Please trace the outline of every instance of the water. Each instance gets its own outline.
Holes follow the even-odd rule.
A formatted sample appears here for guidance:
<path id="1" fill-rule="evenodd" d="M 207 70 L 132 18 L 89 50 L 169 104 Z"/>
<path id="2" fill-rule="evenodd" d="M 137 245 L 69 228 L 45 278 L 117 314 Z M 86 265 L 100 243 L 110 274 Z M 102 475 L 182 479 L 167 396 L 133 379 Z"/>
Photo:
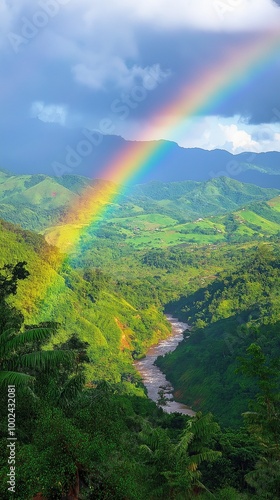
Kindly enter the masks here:
<path id="1" fill-rule="evenodd" d="M 176 319 L 169 315 L 165 315 L 172 326 L 172 333 L 167 339 L 160 341 L 157 345 L 150 347 L 145 358 L 134 362 L 134 365 L 141 376 L 148 393 L 148 397 L 152 400 L 157 403 L 159 398 L 159 391 L 163 391 L 164 396 L 166 399 L 166 405 L 159 405 L 168 413 L 172 413 L 177 412 L 189 415 L 194 416 L 195 412 L 185 405 L 173 400 L 173 393 L 174 389 L 171 384 L 167 380 L 165 376 L 158 367 L 154 365 L 156 358 L 161 355 L 174 351 L 177 346 L 183 339 L 183 332 L 191 327 L 185 323 L 180 322 Z"/>

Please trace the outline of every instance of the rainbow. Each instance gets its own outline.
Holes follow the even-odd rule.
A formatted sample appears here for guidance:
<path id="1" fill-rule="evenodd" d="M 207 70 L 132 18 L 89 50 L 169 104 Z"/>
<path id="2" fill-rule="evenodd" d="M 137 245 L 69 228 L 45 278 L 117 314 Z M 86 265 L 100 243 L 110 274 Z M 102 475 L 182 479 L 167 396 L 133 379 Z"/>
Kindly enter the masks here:
<path id="1" fill-rule="evenodd" d="M 88 226 L 94 224 L 102 218 L 109 206 L 116 203 L 121 189 L 147 170 L 151 169 L 154 162 L 169 149 L 168 143 L 163 143 L 159 141 L 143 142 L 149 135 L 149 131 L 158 125 L 163 126 L 166 132 L 176 130 L 187 118 L 191 124 L 191 119 L 200 114 L 210 113 L 217 104 L 224 101 L 267 68 L 279 53 L 280 43 L 280 31 L 270 31 L 259 34 L 251 35 L 245 45 L 239 46 L 230 53 L 225 55 L 215 66 L 196 76 L 190 85 L 184 86 L 164 109 L 156 113 L 150 120 L 150 127 L 143 132 L 136 143 L 131 141 L 131 145 L 118 155 L 113 160 L 102 173 L 103 179 L 109 179 L 113 182 L 99 188 L 88 187 L 77 201 L 73 203 L 59 229 L 47 235 L 47 240 L 68 253 L 79 244 L 80 238 Z M 62 235 L 64 225 L 68 226 L 67 234 Z M 73 229 L 68 232 L 70 223 Z"/>
<path id="2" fill-rule="evenodd" d="M 213 68 L 198 75 L 188 87 L 183 87 L 176 97 L 160 112 L 150 119 L 150 130 L 158 125 L 163 126 L 167 132 L 178 128 L 183 120 L 191 120 L 194 116 L 211 111 L 218 103 L 224 101 L 249 80 L 251 80 L 268 66 L 278 53 L 280 45 L 280 32 L 272 31 L 256 35 L 248 41 L 246 46 L 239 47 L 229 54 Z M 57 226 L 57 231 L 47 236 L 49 242 L 58 246 L 64 251 L 70 252 L 72 248 L 79 244 L 80 236 L 87 227 L 100 220 L 109 206 L 116 202 L 122 186 L 126 185 L 151 167 L 158 157 L 166 153 L 168 148 L 168 143 L 154 142 L 143 142 L 149 135 L 147 128 L 140 137 L 114 159 L 102 173 L 102 177 L 111 180 L 112 184 L 95 188 L 87 187 L 82 195 L 71 207 L 62 222 L 62 226 L 72 225 L 71 232 L 64 236 Z"/>

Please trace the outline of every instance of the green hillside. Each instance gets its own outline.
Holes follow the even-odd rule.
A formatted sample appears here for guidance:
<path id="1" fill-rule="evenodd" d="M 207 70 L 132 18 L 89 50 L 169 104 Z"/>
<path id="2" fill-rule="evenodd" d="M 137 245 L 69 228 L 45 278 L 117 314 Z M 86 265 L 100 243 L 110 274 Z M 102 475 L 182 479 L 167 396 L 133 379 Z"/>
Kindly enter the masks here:
<path id="1" fill-rule="evenodd" d="M 17 221 L 44 231 L 49 242 L 71 241 L 73 234 L 82 230 L 80 240 L 68 256 L 46 242 L 42 236 L 0 219 L 0 322 L 1 376 L 5 378 L 7 365 L 17 370 L 16 375 L 34 377 L 34 383 L 26 390 L 17 385 L 17 500 L 30 500 L 42 493 L 46 499 L 73 497 L 88 499 L 107 499 L 187 498 L 243 500 L 259 497 L 258 492 L 263 490 L 263 480 L 257 476 L 253 487 L 247 485 L 247 476 L 258 471 L 269 476 L 271 469 L 276 470 L 279 456 L 278 446 L 279 328 L 280 320 L 279 297 L 279 224 L 280 198 L 276 190 L 263 190 L 222 180 L 199 184 L 161 186 L 157 195 L 129 195 L 110 208 L 104 220 L 86 228 L 79 216 L 79 208 L 85 213 L 92 208 L 92 200 L 87 204 L 80 196 L 86 186 L 94 196 L 95 187 L 106 189 L 106 183 L 97 181 L 88 187 L 88 179 L 71 177 L 56 180 L 42 176 L 16 179 L 3 172 L 2 209 Z M 163 309 L 194 325 L 191 336 L 180 344 L 175 352 L 157 360 L 175 387 L 175 399 L 189 403 L 195 410 L 212 411 L 223 427 L 222 431 L 211 414 L 199 413 L 193 418 L 178 414 L 168 415 L 147 399 L 132 360 L 144 354 L 149 346 L 168 335 L 170 328 L 163 314 Z M 7 390 L 1 401 L 0 447 L 2 451 L 0 481 L 1 498 L 7 500 Z M 261 424 L 242 426 L 241 413 L 249 409 L 249 398 L 254 400 L 253 413 Z M 13 273 L 18 262 L 25 262 L 30 276 L 21 276 L 15 296 Z M 76 202 L 77 208 L 64 223 L 69 197 Z M 277 479 L 269 483 L 270 498 L 277 498 Z M 209 215 L 204 217 L 203 193 L 207 195 Z M 18 324 L 16 332 L 7 332 L 4 325 Z M 235 372 L 242 365 L 247 373 Z M 25 332 L 21 312 L 28 327 Z M 189 209 L 187 191 L 192 199 Z M 56 325 L 53 336 L 48 330 Z M 269 240 L 269 244 L 260 246 L 260 242 Z M 172 192 L 162 195 L 165 187 Z"/>
<path id="2" fill-rule="evenodd" d="M 160 248 L 185 244 L 199 245 L 216 244 L 230 242 L 246 242 L 251 240 L 272 237 L 278 234 L 280 230 L 280 223 L 278 207 L 279 201 L 277 190 L 260 188 L 255 186 L 241 184 L 230 179 L 223 178 L 212 180 L 205 183 L 196 183 L 192 182 L 163 184 L 159 183 L 153 183 L 137 187 L 134 193 L 147 192 L 150 197 L 134 194 L 124 198 L 108 210 L 104 219 L 99 222 L 98 227 L 90 230 L 87 238 L 84 225 L 73 219 L 73 223 L 51 225 L 44 231 L 47 241 L 68 251 L 68 242 L 76 239 L 79 234 L 83 233 L 83 247 L 85 251 L 87 240 L 89 245 L 98 238 L 107 242 L 115 240 L 121 245 L 132 246 L 134 250 Z M 266 203 L 272 195 L 273 204 Z M 170 196 L 171 200 L 160 198 Z M 186 191 L 190 193 L 187 198 Z"/>
<path id="3" fill-rule="evenodd" d="M 236 371 L 239 365 L 238 358 L 246 353 L 246 349 L 253 343 L 259 344 L 270 359 L 279 356 L 280 298 L 280 256 L 278 246 L 263 245 L 257 250 L 251 250 L 244 253 L 242 261 L 230 272 L 224 271 L 210 284 L 168 306 L 171 311 L 193 326 L 191 337 L 181 344 L 174 352 L 159 359 L 158 363 L 176 388 L 176 398 L 187 403 L 193 402 L 194 408 L 206 411 L 213 411 L 224 425 L 241 423 L 241 413 L 246 411 L 248 400 L 254 397 L 257 388 Z"/>
<path id="4" fill-rule="evenodd" d="M 251 202 L 268 200 L 278 195 L 278 191 L 274 189 L 267 189 L 248 184 L 243 184 L 229 178 L 218 178 L 203 182 L 186 181 L 179 183 L 162 183 L 152 182 L 148 184 L 137 186 L 121 197 L 107 216 L 108 223 L 112 217 L 120 226 L 123 218 L 123 223 L 132 226 L 132 218 L 136 217 L 135 223 L 132 227 L 141 227 L 141 215 L 150 216 L 145 220 L 155 225 L 154 230 L 160 227 L 168 227 L 194 220 L 198 218 L 232 212 Z M 41 175 L 30 175 L 16 176 L 3 172 L 0 179 L 0 217 L 13 223 L 19 223 L 24 229 L 31 229 L 39 232 L 63 223 L 65 214 L 73 202 L 82 204 L 83 211 L 87 210 L 81 197 L 85 188 L 92 189 L 92 197 L 89 193 L 88 199 L 94 199 L 95 188 L 106 187 L 109 183 L 105 181 L 93 181 L 84 177 L 69 175 L 58 178 L 54 178 Z M 187 239 L 184 235 L 179 237 L 176 230 L 176 236 L 164 235 L 163 244 L 176 244 Z M 135 240 L 136 245 L 148 244 L 147 238 L 143 235 L 144 239 Z M 221 239 L 217 236 L 213 241 Z M 116 195 L 119 190 L 116 185 Z M 151 225 L 148 229 L 153 229 Z"/>
<path id="5" fill-rule="evenodd" d="M 62 220 L 64 215 L 68 208 L 73 202 L 77 201 L 81 193 L 87 188 L 93 188 L 93 197 L 95 187 L 101 184 L 107 185 L 106 181 L 94 181 L 78 176 L 65 176 L 62 178 L 54 178 L 42 175 L 30 175 L 16 176 L 4 173 L 0 179 L 0 216 L 6 220 L 13 223 L 18 223 L 24 228 L 38 231 Z"/>
<path id="6" fill-rule="evenodd" d="M 176 214 L 175 219 L 181 217 L 185 220 L 190 220 L 198 216 L 206 216 L 233 211 L 243 205 L 247 204 L 252 201 L 268 199 L 279 193 L 277 190 L 261 188 L 251 184 L 245 184 L 226 177 L 219 177 L 203 182 L 188 181 L 167 183 L 153 182 L 135 187 L 132 191 L 132 198 L 136 204 L 149 211 L 154 210 L 159 213 L 163 213 L 173 216 Z M 154 207 L 158 207 L 156 211 Z"/>
<path id="7" fill-rule="evenodd" d="M 178 219 L 156 212 L 152 213 L 133 213 L 125 217 L 112 217 L 100 223 L 97 230 L 91 234 L 91 238 L 96 237 L 107 241 L 117 239 L 122 245 L 127 245 L 140 250 L 166 247 L 186 244 L 195 245 L 214 245 L 222 243 L 234 242 L 239 243 L 276 237 L 280 232 L 280 197 L 276 196 L 273 200 L 255 202 L 226 215 L 199 217 L 191 222 L 183 223 L 178 223 Z M 47 240 L 51 243 L 66 240 L 64 235 L 69 235 L 74 227 L 64 225 L 48 228 L 45 233 Z"/>
<path id="8" fill-rule="evenodd" d="M 83 341 L 88 342 L 90 362 L 87 367 L 87 375 L 89 379 L 102 379 L 120 381 L 123 372 L 134 373 L 131 364 L 133 350 L 139 354 L 152 343 L 169 332 L 169 327 L 162 314 L 155 307 L 152 299 L 145 294 L 146 300 L 142 308 L 129 303 L 118 290 L 114 282 L 110 282 L 110 278 L 97 271 L 92 270 L 89 279 L 83 270 L 73 271 L 58 250 L 46 244 L 43 237 L 0 220 L 1 240 L 0 267 L 7 263 L 11 264 L 26 260 L 30 276 L 27 281 L 19 284 L 17 296 L 12 299 L 12 303 L 23 312 L 26 324 L 48 321 L 55 321 L 61 324 L 59 331 L 53 343 L 66 342 L 70 332 L 76 333 Z M 125 296 L 129 296 L 128 289 Z"/>

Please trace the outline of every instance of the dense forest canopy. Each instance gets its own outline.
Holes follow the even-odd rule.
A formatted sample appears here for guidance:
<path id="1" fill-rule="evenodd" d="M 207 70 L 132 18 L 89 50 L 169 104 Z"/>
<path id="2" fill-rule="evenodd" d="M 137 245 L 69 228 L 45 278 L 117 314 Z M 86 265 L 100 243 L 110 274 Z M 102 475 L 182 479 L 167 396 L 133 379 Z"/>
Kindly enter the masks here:
<path id="1" fill-rule="evenodd" d="M 212 498 L 221 499 L 277 498 L 280 494 L 279 467 L 279 333 L 280 313 L 279 298 L 280 270 L 279 257 L 280 205 L 278 191 L 258 188 L 227 179 L 216 179 L 203 183 L 189 182 L 167 184 L 153 183 L 139 187 L 109 211 L 103 221 L 83 232 L 80 242 L 68 256 L 51 244 L 53 234 L 67 232 L 77 220 L 62 224 L 69 192 L 77 197 L 88 183 L 85 178 L 69 176 L 57 181 L 62 190 L 46 204 L 51 180 L 43 176 L 8 178 L 0 185 L 6 186 L 0 209 L 7 213 L 7 220 L 1 219 L 0 282 L 1 416 L 1 460 L 0 489 L 3 500 L 10 499 L 8 489 L 6 389 L 8 383 L 17 386 L 17 500 L 46 499 L 173 499 Z M 192 330 L 174 352 L 156 361 L 175 388 L 175 398 L 192 406 L 197 412 L 195 417 L 166 413 L 149 399 L 133 361 L 144 356 L 149 346 L 170 335 L 170 326 L 165 317 L 165 311 L 192 325 Z M 34 233 L 35 228 L 46 235 Z"/>

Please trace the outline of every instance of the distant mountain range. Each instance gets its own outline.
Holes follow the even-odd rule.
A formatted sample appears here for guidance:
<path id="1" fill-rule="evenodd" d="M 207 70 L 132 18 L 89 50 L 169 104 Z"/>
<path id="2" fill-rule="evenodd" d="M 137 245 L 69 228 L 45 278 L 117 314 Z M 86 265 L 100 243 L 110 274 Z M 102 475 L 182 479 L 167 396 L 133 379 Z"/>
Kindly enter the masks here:
<path id="1" fill-rule="evenodd" d="M 34 136 L 29 144 L 19 144 L 19 149 L 23 151 L 20 166 L 15 152 L 11 151 L 9 156 L 5 155 L 1 157 L 2 166 L 18 174 L 42 174 L 53 176 L 61 174 L 71 174 L 95 178 L 103 178 L 106 167 L 114 162 L 114 158 L 131 147 L 132 142 L 117 136 L 102 135 L 88 131 L 64 131 L 58 126 L 51 126 L 45 140 L 39 142 L 40 133 L 34 129 Z M 155 141 L 165 154 L 155 156 L 150 164 L 143 168 L 143 173 L 138 176 L 137 181 L 143 183 L 155 180 L 165 182 L 182 181 L 186 180 L 205 181 L 215 177 L 226 176 L 244 182 L 255 184 L 262 187 L 275 187 L 280 188 L 280 152 L 254 153 L 245 153 L 234 155 L 224 150 L 217 150 L 209 151 L 197 148 L 183 148 L 170 141 Z M 82 156 L 79 152 L 83 142 L 88 141 L 89 135 L 93 142 L 88 153 L 85 151 Z M 42 152 L 39 162 L 36 152 L 41 146 Z M 143 142 L 143 149 L 147 146 L 147 142 Z M 48 144 L 52 144 L 52 148 L 49 148 Z"/>

